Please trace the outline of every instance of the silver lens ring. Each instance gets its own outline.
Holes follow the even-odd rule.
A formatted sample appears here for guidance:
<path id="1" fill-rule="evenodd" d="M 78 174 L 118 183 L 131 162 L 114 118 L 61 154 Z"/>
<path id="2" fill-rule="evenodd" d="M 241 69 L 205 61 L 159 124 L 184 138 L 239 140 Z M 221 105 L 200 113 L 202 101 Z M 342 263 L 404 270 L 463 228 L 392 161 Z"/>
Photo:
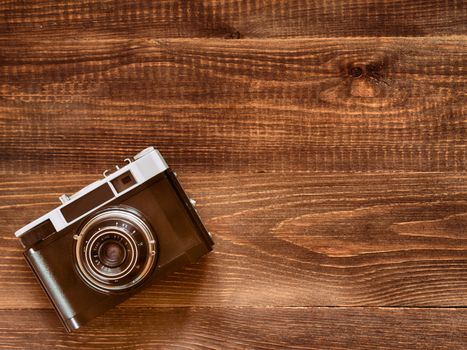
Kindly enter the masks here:
<path id="1" fill-rule="evenodd" d="M 123 271 L 114 272 L 112 268 L 105 271 L 99 270 L 96 266 L 95 258 L 93 258 L 92 253 L 92 249 L 87 249 L 87 253 L 85 256 L 86 262 L 86 266 L 91 267 L 93 273 L 98 275 L 100 279 L 108 280 L 125 277 L 131 270 L 135 266 L 136 262 L 136 257 L 134 253 L 136 251 L 136 247 L 134 241 L 129 239 L 125 233 L 126 232 L 119 232 L 120 230 L 115 227 L 111 227 L 106 229 L 97 231 L 100 234 L 97 234 L 90 239 L 88 246 L 91 247 L 101 238 L 105 236 L 110 233 L 113 235 L 118 235 L 131 247 L 131 251 L 130 260 Z"/>
<path id="2" fill-rule="evenodd" d="M 86 283 L 97 290 L 105 292 L 120 292 L 135 287 L 145 279 L 154 267 L 157 259 L 157 241 L 155 235 L 140 213 L 132 208 L 122 207 L 105 209 L 88 220 L 75 236 L 75 245 L 74 252 L 76 264 L 79 273 Z M 122 266 L 110 267 L 99 261 L 97 253 L 101 244 L 109 239 L 117 240 L 120 245 L 126 249 L 125 256 Z"/>

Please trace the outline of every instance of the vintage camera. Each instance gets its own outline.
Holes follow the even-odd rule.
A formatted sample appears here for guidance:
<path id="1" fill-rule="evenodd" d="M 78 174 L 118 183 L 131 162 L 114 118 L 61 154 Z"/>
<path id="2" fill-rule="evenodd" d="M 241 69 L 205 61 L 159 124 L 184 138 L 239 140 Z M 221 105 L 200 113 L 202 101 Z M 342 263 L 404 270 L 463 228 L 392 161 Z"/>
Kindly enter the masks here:
<path id="1" fill-rule="evenodd" d="M 62 205 L 17 231 L 16 235 L 25 248 L 24 256 L 43 287 L 67 330 L 71 332 L 148 285 L 154 280 L 197 260 L 212 249 L 213 243 L 210 233 L 204 227 L 194 207 L 194 201 L 187 197 L 178 181 L 175 173 L 171 171 L 158 151 L 151 147 L 126 160 L 127 164 L 110 174 L 106 171 L 103 178 L 89 185 L 69 197 L 65 195 L 60 197 Z"/>

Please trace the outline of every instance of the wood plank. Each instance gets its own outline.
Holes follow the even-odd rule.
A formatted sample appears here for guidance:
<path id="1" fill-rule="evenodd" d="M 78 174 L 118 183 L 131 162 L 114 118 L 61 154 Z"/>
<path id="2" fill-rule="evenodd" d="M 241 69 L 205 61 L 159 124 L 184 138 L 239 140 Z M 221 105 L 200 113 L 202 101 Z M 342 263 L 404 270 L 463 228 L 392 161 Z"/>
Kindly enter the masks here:
<path id="1" fill-rule="evenodd" d="M 462 349 L 467 341 L 467 309 L 455 309 L 329 308 L 197 308 L 115 309 L 90 323 L 87 327 L 72 335 L 65 334 L 52 310 L 0 310 L 0 348 L 22 348 L 26 343 L 29 348 L 40 349 L 60 348 L 65 349 L 75 349 L 80 344 L 88 349 L 115 348 L 125 348 L 152 349 L 156 348 L 191 349 L 207 348 L 214 349 L 372 349 L 444 349 Z"/>
<path id="2" fill-rule="evenodd" d="M 121 0 L 59 1 L 43 0 L 41 1 L 3 1 L 0 6 L 0 34 L 15 36 L 19 35 L 39 39 L 47 38 L 78 37 L 85 32 L 96 37 L 110 38 L 121 35 L 128 37 L 150 36 L 154 38 L 169 37 L 196 37 L 253 38 L 316 36 L 320 37 L 353 36 L 420 36 L 466 34 L 467 12 L 465 2 L 453 0 L 436 0 L 428 2 L 422 0 L 368 1 L 364 0 L 344 1 L 329 1 L 293 0 L 285 2 L 280 0 L 266 0 L 260 1 L 246 0 L 218 0 L 186 1 L 169 0 L 161 1 Z"/>
<path id="3" fill-rule="evenodd" d="M 274 174 L 192 174 L 179 171 L 179 177 L 190 195 L 198 201 L 198 208 L 208 228 L 214 235 L 215 249 L 199 263 L 173 275 L 157 285 L 152 286 L 125 303 L 124 307 L 173 306 L 461 306 L 467 306 L 467 175 L 454 173 L 368 174 L 304 173 Z M 22 258 L 19 244 L 13 236 L 15 230 L 59 204 L 56 198 L 64 191 L 70 194 L 93 180 L 96 176 L 54 175 L 18 175 L 5 177 L 0 186 L 0 289 L 2 293 L 0 308 L 49 308 L 49 304 Z"/>
<path id="4" fill-rule="evenodd" d="M 465 108 L 467 80 L 466 69 L 467 43 L 460 38 L 414 38 L 275 40 L 96 40 L 86 36 L 70 40 L 36 41 L 29 38 L 1 41 L 0 98 L 0 174 L 57 172 L 92 173 L 135 153 L 149 144 L 157 145 L 171 165 L 192 171 L 393 171 L 465 171 L 467 167 Z"/>

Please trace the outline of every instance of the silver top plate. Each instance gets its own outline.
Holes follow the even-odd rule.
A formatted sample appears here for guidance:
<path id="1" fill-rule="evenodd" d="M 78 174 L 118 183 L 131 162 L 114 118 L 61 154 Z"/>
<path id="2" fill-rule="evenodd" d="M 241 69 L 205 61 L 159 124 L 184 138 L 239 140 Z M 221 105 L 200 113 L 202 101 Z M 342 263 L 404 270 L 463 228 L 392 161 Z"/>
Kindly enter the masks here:
<path id="1" fill-rule="evenodd" d="M 163 172 L 169 167 L 157 149 L 151 146 L 143 150 L 134 156 L 133 159 L 126 159 L 127 164 L 122 167 L 116 166 L 116 170 L 110 174 L 105 170 L 104 177 L 92 183 L 70 196 L 64 195 L 60 196 L 61 205 L 51 211 L 28 224 L 15 232 L 16 237 L 20 238 L 30 230 L 49 219 L 57 232 L 65 228 L 94 210 L 105 205 L 109 202 L 122 195 L 145 182 L 156 175 Z M 104 184 L 108 184 L 113 192 L 113 197 L 68 222 L 63 215 L 61 209 L 71 204 L 75 201 Z M 131 186 L 122 191 L 118 191 L 112 183 L 112 181 L 130 170 L 135 182 Z"/>

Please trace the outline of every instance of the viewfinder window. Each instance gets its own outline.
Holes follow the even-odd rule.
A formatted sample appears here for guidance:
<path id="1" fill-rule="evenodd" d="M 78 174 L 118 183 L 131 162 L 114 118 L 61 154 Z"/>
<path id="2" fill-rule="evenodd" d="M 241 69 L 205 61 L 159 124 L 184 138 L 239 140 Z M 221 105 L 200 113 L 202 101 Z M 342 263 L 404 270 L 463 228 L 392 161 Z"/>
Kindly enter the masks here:
<path id="1" fill-rule="evenodd" d="M 127 171 L 121 175 L 111 181 L 112 184 L 117 192 L 119 193 L 136 184 L 136 181 L 130 171 Z"/>

